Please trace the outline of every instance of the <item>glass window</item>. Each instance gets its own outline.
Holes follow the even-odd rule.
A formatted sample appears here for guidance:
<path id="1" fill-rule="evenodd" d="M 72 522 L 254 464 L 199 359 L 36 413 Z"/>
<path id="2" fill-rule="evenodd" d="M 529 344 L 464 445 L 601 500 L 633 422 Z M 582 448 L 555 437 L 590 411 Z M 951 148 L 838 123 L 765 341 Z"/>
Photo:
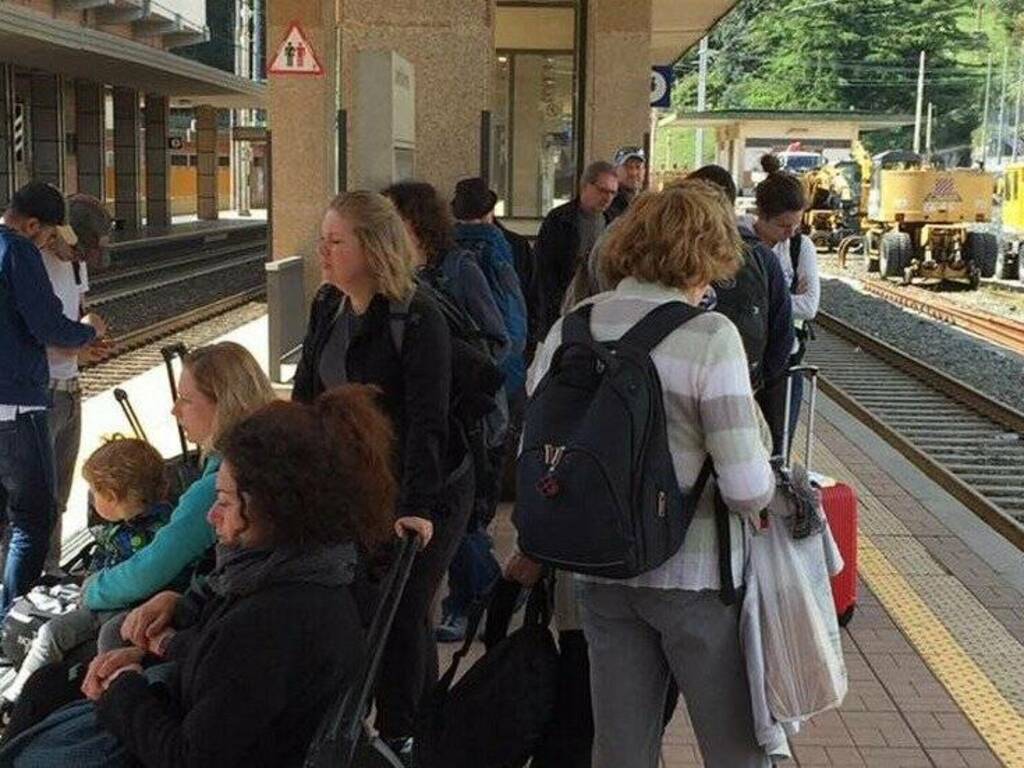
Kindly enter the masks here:
<path id="1" fill-rule="evenodd" d="M 498 215 L 514 217 L 542 217 L 553 207 L 567 201 L 572 196 L 576 172 L 574 129 L 574 56 L 570 53 L 549 54 L 526 52 L 498 52 L 495 72 L 491 179 L 499 195 Z"/>

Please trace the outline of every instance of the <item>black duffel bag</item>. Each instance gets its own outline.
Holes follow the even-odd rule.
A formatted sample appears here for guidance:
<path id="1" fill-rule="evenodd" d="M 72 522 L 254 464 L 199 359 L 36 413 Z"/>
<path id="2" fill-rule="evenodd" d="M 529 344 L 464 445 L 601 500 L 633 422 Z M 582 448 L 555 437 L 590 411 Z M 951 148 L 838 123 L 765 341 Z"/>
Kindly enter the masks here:
<path id="1" fill-rule="evenodd" d="M 525 764 L 543 738 L 553 717 L 557 693 L 557 673 L 558 655 L 554 639 L 548 627 L 551 616 L 548 590 L 539 583 L 531 592 L 523 626 L 490 648 L 456 684 L 452 684 L 461 661 L 469 651 L 479 629 L 483 608 L 476 612 L 468 627 L 464 644 L 454 656 L 451 665 L 428 697 L 415 741 L 417 764 L 421 768 L 516 768 Z"/>

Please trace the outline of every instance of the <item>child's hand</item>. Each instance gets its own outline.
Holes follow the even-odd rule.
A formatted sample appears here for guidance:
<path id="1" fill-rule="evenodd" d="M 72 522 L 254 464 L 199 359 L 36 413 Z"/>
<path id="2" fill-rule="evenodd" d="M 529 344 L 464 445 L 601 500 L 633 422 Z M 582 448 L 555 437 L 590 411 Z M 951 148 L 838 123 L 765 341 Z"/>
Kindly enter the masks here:
<path id="1" fill-rule="evenodd" d="M 152 654 L 161 657 L 165 656 L 167 644 L 176 633 L 174 629 L 170 628 L 166 628 L 163 632 L 149 640 L 148 647 L 148 651 Z"/>
<path id="2" fill-rule="evenodd" d="M 115 674 L 123 668 L 137 668 L 141 672 L 141 662 L 145 655 L 145 651 L 137 648 L 121 648 L 99 655 L 91 662 L 81 688 L 84 695 L 91 700 L 95 701 L 100 697 Z"/>
<path id="3" fill-rule="evenodd" d="M 157 594 L 148 601 L 132 610 L 125 619 L 121 629 L 121 637 L 140 649 L 148 650 L 152 641 L 162 635 L 169 628 L 180 594 L 170 591 L 165 591 Z"/>

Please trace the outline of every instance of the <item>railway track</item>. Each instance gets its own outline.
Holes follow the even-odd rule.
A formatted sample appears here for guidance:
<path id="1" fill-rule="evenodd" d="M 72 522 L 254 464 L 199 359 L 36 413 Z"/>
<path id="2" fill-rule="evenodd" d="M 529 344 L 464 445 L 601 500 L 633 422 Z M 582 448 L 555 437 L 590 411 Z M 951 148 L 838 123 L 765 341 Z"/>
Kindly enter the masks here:
<path id="1" fill-rule="evenodd" d="M 89 306 L 95 308 L 148 291 L 160 290 L 256 261 L 265 260 L 265 245 L 236 244 L 165 263 L 150 263 L 110 275 L 104 275 L 92 281 L 89 297 Z"/>
<path id="2" fill-rule="evenodd" d="M 995 401 L 972 387 L 825 313 L 819 313 L 817 321 L 818 337 L 808 350 L 807 362 L 820 368 L 822 390 L 879 434 L 908 459 L 1022 551 L 1024 545 L 1024 414 Z"/>
<path id="3" fill-rule="evenodd" d="M 265 286 L 256 286 L 171 318 L 148 325 L 115 338 L 106 346 L 100 350 L 96 358 L 82 365 L 85 394 L 89 395 L 120 383 L 126 378 L 149 369 L 160 362 L 158 342 L 208 322 L 253 302 L 265 297 Z M 151 355 L 142 355 L 129 362 L 122 361 L 130 353 L 143 350 L 152 346 Z"/>
<path id="4" fill-rule="evenodd" d="M 1020 354 L 1024 354 L 1024 323 L 984 311 L 959 305 L 915 288 L 906 288 L 881 280 L 868 279 L 862 281 L 863 288 L 868 293 L 963 329 L 995 344 L 1002 346 Z"/>

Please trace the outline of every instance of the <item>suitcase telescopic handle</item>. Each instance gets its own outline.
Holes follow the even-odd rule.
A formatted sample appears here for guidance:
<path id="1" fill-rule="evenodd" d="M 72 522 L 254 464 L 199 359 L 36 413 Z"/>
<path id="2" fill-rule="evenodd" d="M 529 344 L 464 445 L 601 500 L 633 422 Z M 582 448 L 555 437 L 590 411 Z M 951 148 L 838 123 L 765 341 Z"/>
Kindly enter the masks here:
<path id="1" fill-rule="evenodd" d="M 367 657 L 354 685 L 336 701 L 329 714 L 321 723 L 304 763 L 304 768 L 323 768 L 327 766 L 345 768 L 351 766 L 360 738 L 363 721 L 369 709 L 369 703 L 375 684 L 385 645 L 414 561 L 421 544 L 419 535 L 411 532 L 400 540 L 397 556 L 387 573 L 370 627 L 366 635 Z"/>
<path id="2" fill-rule="evenodd" d="M 812 454 L 816 405 L 817 383 L 819 368 L 811 365 L 797 365 L 788 369 L 783 430 L 783 453 L 785 466 L 789 467 L 791 463 L 790 436 L 790 424 L 792 409 L 793 377 L 802 376 L 810 381 L 809 406 L 807 418 L 807 438 L 804 461 L 805 467 L 810 471 L 812 464 Z"/>
<path id="3" fill-rule="evenodd" d="M 173 362 L 176 357 L 183 360 L 187 353 L 187 348 L 185 344 L 179 341 L 162 347 L 161 352 L 165 365 L 173 404 L 178 399 L 178 393 Z M 182 454 L 186 465 L 190 464 L 187 435 L 179 422 L 177 428 Z M 197 470 L 199 466 L 198 457 L 194 463 Z"/>
<path id="4" fill-rule="evenodd" d="M 125 390 L 121 388 L 115 388 L 113 393 L 136 437 L 146 442 L 149 442 L 146 434 Z"/>

